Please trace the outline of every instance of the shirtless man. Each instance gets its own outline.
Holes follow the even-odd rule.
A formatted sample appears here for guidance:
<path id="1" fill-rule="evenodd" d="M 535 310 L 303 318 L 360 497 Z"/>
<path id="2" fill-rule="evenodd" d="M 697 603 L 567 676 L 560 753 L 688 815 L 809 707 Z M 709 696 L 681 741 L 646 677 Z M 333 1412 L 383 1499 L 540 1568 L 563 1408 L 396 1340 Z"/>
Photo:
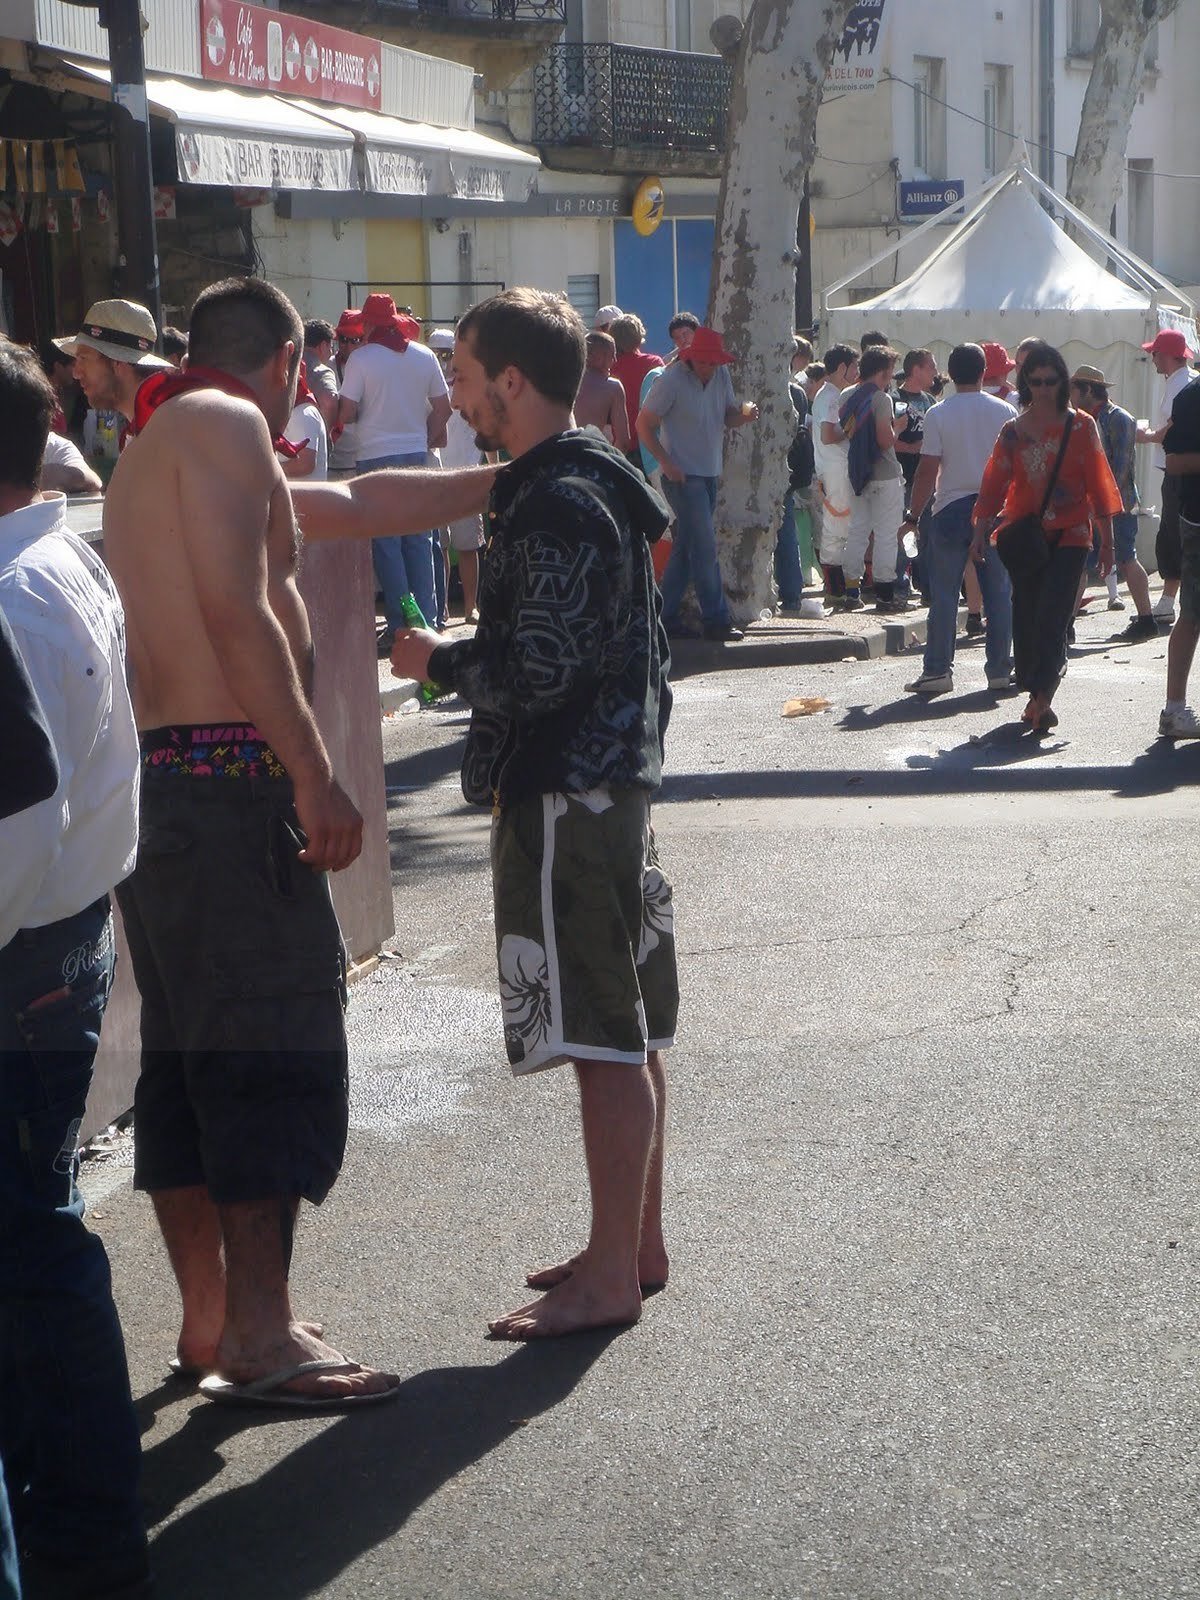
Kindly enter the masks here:
<path id="1" fill-rule="evenodd" d="M 138 431 L 116 465 L 104 514 L 105 553 L 125 604 L 130 668 L 143 763 L 139 862 L 120 896 L 142 1002 L 142 1070 L 136 1093 L 135 1183 L 150 1192 L 181 1292 L 183 1313 L 175 1370 L 200 1377 L 210 1398 L 312 1408 L 379 1400 L 395 1394 L 399 1379 L 347 1360 L 292 1313 L 287 1282 L 298 1201 L 321 1203 L 339 1173 L 348 1128 L 343 946 L 323 873 L 347 867 L 361 851 L 362 819 L 335 777 L 310 706 L 314 662 L 308 617 L 296 585 L 298 540 L 289 492 L 271 444 L 291 416 L 302 340 L 301 320 L 282 293 L 257 280 L 228 280 L 202 293 L 189 328 L 192 368 L 221 368 L 220 378 L 165 374 L 151 381 L 132 413 Z"/>
<path id="2" fill-rule="evenodd" d="M 587 336 L 586 364 L 574 409 L 576 424 L 581 427 L 595 426 L 626 455 L 631 447 L 625 391 L 620 381 L 610 376 L 617 353 L 615 341 L 608 332 L 593 332 Z"/>

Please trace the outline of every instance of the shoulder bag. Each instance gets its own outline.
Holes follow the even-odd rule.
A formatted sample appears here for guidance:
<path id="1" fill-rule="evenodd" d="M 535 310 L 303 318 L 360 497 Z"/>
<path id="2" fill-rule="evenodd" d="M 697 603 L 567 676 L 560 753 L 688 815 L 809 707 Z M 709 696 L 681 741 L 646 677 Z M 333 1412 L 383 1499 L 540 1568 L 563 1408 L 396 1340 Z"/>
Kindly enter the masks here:
<path id="1" fill-rule="evenodd" d="M 1059 543 L 1059 536 L 1049 537 L 1044 525 L 1044 520 L 1059 474 L 1074 422 L 1074 411 L 1068 411 L 1058 452 L 1039 512 L 1020 517 L 1000 528 L 996 538 L 997 554 L 1013 580 L 1028 579 L 1040 573 L 1050 561 L 1052 551 Z"/>

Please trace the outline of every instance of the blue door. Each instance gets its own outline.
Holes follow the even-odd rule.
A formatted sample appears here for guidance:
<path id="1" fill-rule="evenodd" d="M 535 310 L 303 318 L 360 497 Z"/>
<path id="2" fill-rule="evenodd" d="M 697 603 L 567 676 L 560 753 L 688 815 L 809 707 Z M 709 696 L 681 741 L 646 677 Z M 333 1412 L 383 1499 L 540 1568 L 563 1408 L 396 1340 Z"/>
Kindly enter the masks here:
<path id="1" fill-rule="evenodd" d="M 675 221 L 677 269 L 676 309 L 692 311 L 704 323 L 707 317 L 710 281 L 715 243 L 715 223 L 713 218 Z"/>
<path id="2" fill-rule="evenodd" d="M 661 354 L 671 347 L 666 327 L 675 311 L 674 257 L 672 224 L 667 220 L 648 238 L 638 235 L 631 221 L 622 219 L 614 223 L 615 290 L 616 300 L 623 310 L 636 314 L 648 328 L 645 349 Z"/>

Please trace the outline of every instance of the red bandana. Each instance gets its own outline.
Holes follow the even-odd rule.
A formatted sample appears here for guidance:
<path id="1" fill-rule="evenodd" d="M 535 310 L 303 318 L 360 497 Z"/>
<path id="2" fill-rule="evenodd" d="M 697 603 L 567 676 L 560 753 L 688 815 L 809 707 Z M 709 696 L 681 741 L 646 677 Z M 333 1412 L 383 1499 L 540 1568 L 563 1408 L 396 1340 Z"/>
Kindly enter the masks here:
<path id="1" fill-rule="evenodd" d="M 221 369 L 191 366 L 185 370 L 158 371 L 144 381 L 137 391 L 130 435 L 135 436 L 143 430 L 152 414 L 164 403 L 180 394 L 196 390 L 214 388 L 233 396 L 246 399 L 256 406 L 260 403 L 252 390 L 244 382 Z M 273 450 L 289 459 L 296 459 L 307 443 L 295 444 L 279 436 L 272 440 Z"/>

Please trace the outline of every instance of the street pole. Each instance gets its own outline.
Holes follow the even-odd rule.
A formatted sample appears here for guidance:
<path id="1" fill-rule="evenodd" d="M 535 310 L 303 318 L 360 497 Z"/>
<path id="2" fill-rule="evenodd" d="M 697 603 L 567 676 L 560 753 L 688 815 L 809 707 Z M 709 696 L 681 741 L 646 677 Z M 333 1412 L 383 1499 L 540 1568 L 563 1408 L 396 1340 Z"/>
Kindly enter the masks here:
<path id="1" fill-rule="evenodd" d="M 161 300 L 153 193 L 148 108 L 145 81 L 140 0 L 100 0 L 98 21 L 108 32 L 112 90 L 115 180 L 119 257 L 118 285 L 123 296 L 147 306 L 161 332 Z"/>

